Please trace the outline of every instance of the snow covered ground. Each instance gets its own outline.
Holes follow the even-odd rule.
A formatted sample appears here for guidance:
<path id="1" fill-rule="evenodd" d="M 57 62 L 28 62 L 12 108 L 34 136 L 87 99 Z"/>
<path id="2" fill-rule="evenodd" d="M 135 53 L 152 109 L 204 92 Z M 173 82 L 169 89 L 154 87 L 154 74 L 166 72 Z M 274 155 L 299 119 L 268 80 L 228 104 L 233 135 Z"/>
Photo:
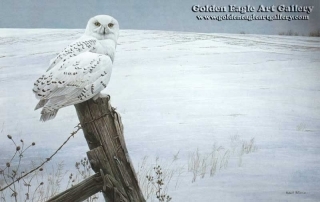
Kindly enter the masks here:
<path id="1" fill-rule="evenodd" d="M 173 202 L 252 201 L 320 201 L 320 195 L 320 57 L 320 38 L 277 36 L 187 33 L 156 31 L 122 30 L 120 36 L 111 80 L 105 92 L 111 95 L 113 105 L 122 116 L 125 132 L 125 136 L 130 155 L 136 167 L 146 154 L 151 159 L 158 157 L 163 160 L 171 161 L 174 154 L 180 151 L 181 165 L 187 165 L 188 155 L 198 149 L 202 152 L 209 152 L 215 143 L 228 146 L 231 137 L 236 135 L 245 140 L 254 138 L 258 150 L 245 156 L 240 167 L 231 163 L 226 169 L 211 177 L 207 176 L 192 183 L 190 173 L 184 173 L 177 188 L 168 190 Z M 62 108 L 54 120 L 45 123 L 39 122 L 40 112 L 33 110 L 37 102 L 31 90 L 34 82 L 47 68 L 50 59 L 72 41 L 80 36 L 84 30 L 16 29 L 0 29 L 0 122 L 1 126 L 0 141 L 0 167 L 14 150 L 6 136 L 10 134 L 16 139 L 22 138 L 27 142 L 36 141 L 36 147 L 31 149 L 26 155 L 30 159 L 49 156 L 67 137 L 78 122 L 74 107 Z M 67 169 L 73 168 L 75 162 L 84 157 L 88 147 L 80 132 L 55 156 L 55 161 L 64 161 Z"/>

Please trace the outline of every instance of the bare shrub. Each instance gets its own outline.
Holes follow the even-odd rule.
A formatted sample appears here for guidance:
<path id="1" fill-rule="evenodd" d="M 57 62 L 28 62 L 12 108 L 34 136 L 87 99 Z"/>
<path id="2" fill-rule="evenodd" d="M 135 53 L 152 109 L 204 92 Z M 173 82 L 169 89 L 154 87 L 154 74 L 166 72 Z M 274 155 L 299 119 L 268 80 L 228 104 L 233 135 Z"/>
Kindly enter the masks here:
<path id="1" fill-rule="evenodd" d="M 84 157 L 84 158 L 80 160 L 81 161 L 75 163 L 75 167 L 77 171 L 75 174 L 71 173 L 70 172 L 67 188 L 69 188 L 68 185 L 71 184 L 71 187 L 90 177 L 93 174 L 90 163 L 88 158 Z M 97 194 L 91 196 L 84 201 L 88 202 L 92 202 L 99 199 L 99 195 Z"/>
<path id="2" fill-rule="evenodd" d="M 255 147 L 255 141 L 253 137 L 249 142 L 243 140 L 242 143 L 239 154 L 239 161 L 238 165 L 241 166 L 242 164 L 242 158 L 244 154 L 248 154 L 256 151 L 257 149 L 256 145 Z"/>
<path id="3" fill-rule="evenodd" d="M 139 183 L 139 185 L 146 199 L 147 200 L 152 202 L 157 200 L 158 201 L 168 201 L 172 199 L 167 193 L 170 186 L 171 189 L 175 189 L 178 187 L 180 178 L 182 173 L 184 173 L 184 167 L 178 165 L 177 161 L 179 160 L 179 151 L 173 155 L 172 161 L 166 162 L 161 161 L 158 156 L 154 161 L 150 160 L 148 156 L 145 156 L 142 160 L 138 165 L 137 176 Z"/>
<path id="4" fill-rule="evenodd" d="M 154 173 L 146 176 L 147 180 L 154 186 L 155 190 L 156 198 L 157 198 L 159 202 L 167 202 L 171 201 L 172 198 L 167 194 L 165 189 L 163 188 L 164 186 L 164 179 L 165 177 L 163 175 L 162 169 L 160 165 L 156 165 L 153 169 Z"/>
<path id="5" fill-rule="evenodd" d="M 284 32 L 279 32 L 278 35 L 289 36 L 299 36 L 299 33 L 295 32 L 291 30 Z"/>
<path id="6" fill-rule="evenodd" d="M 318 31 L 313 31 L 309 33 L 309 36 L 312 37 L 320 37 L 320 30 L 316 30 Z"/>
<path id="7" fill-rule="evenodd" d="M 242 166 L 242 157 L 244 154 L 248 154 L 253 152 L 257 150 L 257 147 L 255 146 L 254 137 L 248 141 L 241 140 L 238 135 L 230 136 L 231 140 L 230 148 L 225 148 L 221 146 L 214 145 L 210 153 L 206 153 L 200 152 L 198 148 L 193 152 L 189 155 L 188 162 L 188 172 L 191 172 L 192 176 L 191 182 L 195 182 L 198 177 L 204 178 L 207 173 L 209 173 L 210 177 L 214 176 L 217 172 L 227 168 L 229 164 L 230 159 L 234 156 L 239 158 L 238 166 Z"/>

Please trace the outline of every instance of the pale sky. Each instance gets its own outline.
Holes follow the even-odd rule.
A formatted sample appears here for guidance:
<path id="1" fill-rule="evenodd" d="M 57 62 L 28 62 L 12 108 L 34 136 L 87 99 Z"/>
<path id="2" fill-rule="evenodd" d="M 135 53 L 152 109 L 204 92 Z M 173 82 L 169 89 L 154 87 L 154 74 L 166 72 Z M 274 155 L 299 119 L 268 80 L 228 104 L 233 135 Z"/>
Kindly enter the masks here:
<path id="1" fill-rule="evenodd" d="M 52 1 L 34 0 L 1 0 L 0 15 L 0 28 L 56 28 L 71 29 L 76 28 L 84 29 L 89 18 L 99 14 L 107 14 L 116 18 L 120 24 L 120 28 L 125 29 L 164 30 L 196 32 L 219 33 L 238 33 L 242 32 L 256 34 L 276 34 L 290 30 L 298 33 L 307 35 L 311 31 L 320 30 L 320 0 L 249 0 L 245 1 L 227 0 L 219 0 L 215 1 L 209 0 L 175 0 L 171 1 L 157 0 L 128 0 L 121 2 L 113 0 L 78 0 L 74 1 L 68 0 L 56 0 Z M 224 16 L 230 14 L 234 14 L 235 16 L 256 15 L 266 15 L 273 16 L 280 13 L 284 16 L 290 16 L 295 15 L 308 16 L 310 20 L 294 20 L 290 21 L 284 20 L 271 21 L 265 20 L 248 21 L 232 20 L 225 21 L 205 20 L 197 20 L 196 15 L 207 15 Z M 272 6 L 276 8 L 281 5 L 289 6 L 293 5 L 302 6 L 314 6 L 312 11 L 309 15 L 305 12 L 267 12 L 265 13 L 257 12 L 259 5 Z M 213 5 L 227 8 L 227 12 L 210 12 L 194 13 L 191 8 L 195 5 Z M 253 6 L 255 10 L 246 14 L 234 13 L 229 12 L 229 5 L 244 6 L 248 5 Z"/>

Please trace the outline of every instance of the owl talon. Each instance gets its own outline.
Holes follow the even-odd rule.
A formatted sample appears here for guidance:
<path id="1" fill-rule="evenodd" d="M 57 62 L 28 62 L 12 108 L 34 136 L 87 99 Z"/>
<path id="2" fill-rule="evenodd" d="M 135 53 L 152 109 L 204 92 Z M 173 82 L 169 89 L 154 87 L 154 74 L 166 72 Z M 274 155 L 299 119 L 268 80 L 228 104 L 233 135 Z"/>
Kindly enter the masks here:
<path id="1" fill-rule="evenodd" d="M 96 95 L 92 98 L 95 103 L 96 103 L 97 99 L 100 98 L 109 98 L 109 95 L 108 94 L 104 94 L 100 93 Z"/>
<path id="2" fill-rule="evenodd" d="M 99 97 L 102 98 L 109 98 L 109 95 L 108 94 L 104 94 L 100 93 Z"/>

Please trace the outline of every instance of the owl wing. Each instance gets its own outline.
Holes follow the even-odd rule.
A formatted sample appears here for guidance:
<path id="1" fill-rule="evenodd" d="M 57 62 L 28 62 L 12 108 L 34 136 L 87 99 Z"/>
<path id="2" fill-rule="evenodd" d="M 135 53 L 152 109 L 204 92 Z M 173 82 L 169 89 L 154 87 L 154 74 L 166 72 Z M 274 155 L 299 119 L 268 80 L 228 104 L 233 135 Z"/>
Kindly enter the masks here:
<path id="1" fill-rule="evenodd" d="M 52 69 L 55 65 L 59 65 L 61 62 L 65 62 L 66 60 L 76 56 L 80 54 L 81 53 L 93 50 L 95 49 L 95 46 L 97 42 L 97 39 L 94 38 L 89 36 L 82 36 L 76 41 L 70 44 L 54 58 L 50 61 L 50 64 L 48 69 L 46 70 L 48 71 Z"/>
<path id="2" fill-rule="evenodd" d="M 33 92 L 34 92 L 37 98 L 45 101 L 40 101 L 44 107 L 44 113 L 46 113 L 60 108 L 66 106 L 82 102 L 91 98 L 97 94 L 106 87 L 110 79 L 112 68 L 112 62 L 109 56 L 99 54 L 90 52 L 85 52 L 61 62 L 61 66 L 55 66 L 39 78 L 34 84 Z M 37 108 L 43 107 L 41 105 Z"/>

